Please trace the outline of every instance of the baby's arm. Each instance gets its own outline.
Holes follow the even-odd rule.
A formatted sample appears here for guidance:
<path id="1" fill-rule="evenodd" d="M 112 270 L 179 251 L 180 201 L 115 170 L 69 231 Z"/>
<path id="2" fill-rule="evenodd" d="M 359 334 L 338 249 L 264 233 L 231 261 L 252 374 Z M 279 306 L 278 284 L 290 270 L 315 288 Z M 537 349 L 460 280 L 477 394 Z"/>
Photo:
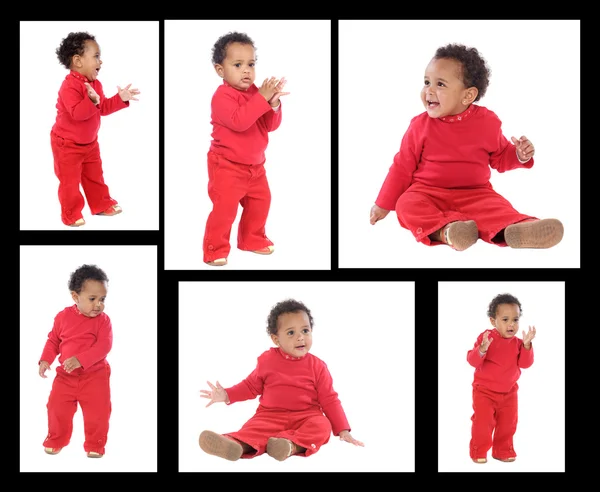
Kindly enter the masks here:
<path id="1" fill-rule="evenodd" d="M 266 99 L 261 94 L 257 93 L 244 103 L 240 105 L 237 97 L 223 89 L 215 94 L 212 101 L 212 112 L 220 124 L 233 131 L 238 132 L 243 132 L 250 128 L 263 115 L 268 112 L 272 112 L 272 108 Z"/>

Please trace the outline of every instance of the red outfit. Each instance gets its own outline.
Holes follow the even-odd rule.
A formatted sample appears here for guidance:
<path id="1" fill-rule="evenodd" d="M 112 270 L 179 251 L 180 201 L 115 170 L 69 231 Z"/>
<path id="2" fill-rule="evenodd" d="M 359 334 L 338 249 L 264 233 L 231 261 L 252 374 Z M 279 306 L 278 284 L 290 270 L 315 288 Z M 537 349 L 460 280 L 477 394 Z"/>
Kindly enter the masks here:
<path id="1" fill-rule="evenodd" d="M 482 106 L 472 104 L 466 111 L 460 114 L 441 118 L 432 118 L 425 112 L 412 119 L 375 203 L 384 210 L 396 210 L 401 226 L 411 231 L 417 240 L 427 245 L 443 244 L 431 241 L 427 236 L 452 221 L 476 220 L 479 231 L 479 237 L 486 242 L 506 246 L 505 240 L 494 237 L 508 225 L 535 217 L 518 213 L 507 200 L 494 191 L 490 181 L 492 167 L 500 173 L 519 168 L 531 168 L 534 163 L 533 157 L 525 163 L 519 162 L 515 147 L 502 133 L 501 122 L 495 113 Z"/>
<path id="2" fill-rule="evenodd" d="M 53 328 L 44 347 L 40 360 L 52 364 L 57 356 L 60 364 L 57 368 L 47 406 L 49 431 L 43 445 L 52 448 L 61 448 L 69 444 L 72 432 L 72 420 L 79 401 L 83 413 L 85 438 L 84 448 L 86 452 L 93 451 L 104 455 L 111 411 L 110 386 L 109 382 L 111 370 L 106 358 L 112 346 L 112 328 L 110 318 L 104 312 L 93 318 L 81 314 L 76 305 L 64 309 L 55 318 Z M 63 362 L 72 356 L 76 357 L 82 366 L 68 373 L 62 367 Z"/>
<path id="3" fill-rule="evenodd" d="M 491 447 L 493 457 L 500 459 L 516 457 L 513 442 L 518 420 L 518 381 L 522 369 L 530 367 L 534 362 L 533 345 L 529 350 L 524 348 L 523 341 L 517 337 L 503 338 L 495 328 L 489 336 L 493 339 L 483 357 L 479 350 L 485 331 L 479 335 L 473 348 L 467 352 L 467 360 L 475 369 L 473 385 L 473 396 L 472 435 L 470 443 L 470 456 L 474 459 L 485 457 Z"/>
<path id="4" fill-rule="evenodd" d="M 129 106 L 129 102 L 123 102 L 118 93 L 109 99 L 105 97 L 99 80 L 90 81 L 78 72 L 70 71 L 63 82 L 58 94 L 56 121 L 51 130 L 51 143 L 54 159 L 54 169 L 59 182 L 58 194 L 61 205 L 61 218 L 64 224 L 70 225 L 82 217 L 84 198 L 80 191 L 80 184 L 93 215 L 104 211 L 118 202 L 110 197 L 108 187 L 104 182 L 101 157 L 97 137 L 102 116 L 108 115 Z M 95 105 L 88 96 L 84 82 L 88 82 L 100 98 L 99 104 Z"/>
<path id="5" fill-rule="evenodd" d="M 239 431 L 224 434 L 252 446 L 257 452 L 246 453 L 241 458 L 250 458 L 263 454 L 269 437 L 286 438 L 305 448 L 304 456 L 309 456 L 317 452 L 323 444 L 327 443 L 332 432 L 336 437 L 343 430 L 351 430 L 337 393 L 333 387 L 332 379 L 326 364 L 320 359 L 310 353 L 298 358 L 285 354 L 280 348 L 271 348 L 258 357 L 257 365 L 253 372 L 239 384 L 226 389 L 230 404 L 255 398 L 260 395 L 258 408 L 254 416 L 244 424 Z"/>
<path id="6" fill-rule="evenodd" d="M 275 130 L 280 126 L 282 117 L 282 105 L 275 112 L 254 84 L 246 91 L 237 90 L 224 81 L 218 88 L 213 96 L 211 104 L 212 141 L 208 154 L 208 194 L 213 204 L 213 208 L 207 219 L 203 244 L 204 261 L 208 262 L 221 258 L 227 258 L 230 251 L 229 240 L 232 226 L 240 204 L 243 208 L 238 230 L 238 248 L 244 250 L 258 250 L 273 244 L 265 234 L 265 226 L 270 206 L 271 196 L 264 166 L 266 149 L 268 144 L 268 133 Z"/>

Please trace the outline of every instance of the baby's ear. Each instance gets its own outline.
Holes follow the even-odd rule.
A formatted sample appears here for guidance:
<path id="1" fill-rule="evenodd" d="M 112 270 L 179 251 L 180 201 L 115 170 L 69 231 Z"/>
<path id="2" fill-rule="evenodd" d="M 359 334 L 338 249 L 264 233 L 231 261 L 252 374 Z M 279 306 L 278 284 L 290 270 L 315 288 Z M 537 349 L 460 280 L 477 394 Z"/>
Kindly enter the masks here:
<path id="1" fill-rule="evenodd" d="M 222 78 L 223 78 L 223 69 L 222 65 L 218 64 L 214 64 L 214 68 L 216 73 Z"/>

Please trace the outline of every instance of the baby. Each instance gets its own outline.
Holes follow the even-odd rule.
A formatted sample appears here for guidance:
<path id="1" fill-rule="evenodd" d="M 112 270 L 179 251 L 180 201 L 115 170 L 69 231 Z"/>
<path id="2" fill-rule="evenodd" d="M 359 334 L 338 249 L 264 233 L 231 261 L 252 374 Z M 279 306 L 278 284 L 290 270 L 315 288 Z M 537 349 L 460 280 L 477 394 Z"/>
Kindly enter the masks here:
<path id="1" fill-rule="evenodd" d="M 521 369 L 529 368 L 534 360 L 532 342 L 536 333 L 535 327 L 529 327 L 528 332 L 523 331 L 523 339 L 518 339 L 519 321 L 522 313 L 521 304 L 517 298 L 509 294 L 500 294 L 493 299 L 489 305 L 487 314 L 494 329 L 486 330 L 479 335 L 472 349 L 467 352 L 467 361 L 475 370 L 473 384 L 473 394 L 472 437 L 470 443 L 470 456 L 475 463 L 487 463 L 487 451 L 492 447 L 492 458 L 509 463 L 516 460 L 516 456 L 513 441 L 518 419 L 518 380 L 521 374 Z"/>
<path id="2" fill-rule="evenodd" d="M 417 241 L 427 245 L 446 244 L 459 251 L 469 248 L 479 239 L 491 244 L 516 248 L 550 248 L 559 243 L 563 236 L 563 225 L 558 219 L 541 219 L 518 212 L 509 201 L 495 191 L 490 182 L 491 168 L 499 172 L 533 167 L 534 144 L 525 136 L 509 140 L 502 134 L 501 121 L 495 113 L 485 107 L 474 104 L 484 96 L 489 84 L 490 71 L 477 49 L 458 44 L 449 44 L 438 49 L 426 68 L 420 97 L 426 111 L 412 119 L 370 213 L 370 223 L 374 224 L 388 215 L 389 211 L 395 210 L 401 226 L 411 232 Z"/>
<path id="3" fill-rule="evenodd" d="M 264 255 L 271 255 L 274 251 L 274 244 L 266 235 L 265 228 L 271 202 L 271 194 L 265 168 L 265 152 L 269 139 L 269 133 L 279 128 L 282 120 L 282 108 L 280 97 L 290 93 L 282 92 L 287 80 L 273 77 L 265 79 L 259 87 L 254 84 L 256 59 L 254 42 L 245 33 L 231 32 L 220 37 L 213 47 L 212 61 L 216 73 L 222 80 L 211 100 L 212 139 L 208 154 L 208 193 L 214 207 L 207 218 L 203 243 L 203 257 L 205 263 L 212 266 L 223 266 L 227 264 L 230 250 L 230 233 L 240 205 L 244 208 L 238 226 L 237 243 L 238 249 Z"/>
<path id="4" fill-rule="evenodd" d="M 137 101 L 136 96 L 141 93 L 129 84 L 123 88 L 118 87 L 118 93 L 109 98 L 105 97 L 102 85 L 98 77 L 102 64 L 100 48 L 94 36 L 86 32 L 71 32 L 56 50 L 59 62 L 69 71 L 61 86 L 58 95 L 56 120 L 51 131 L 51 144 L 54 160 L 54 170 L 59 182 L 58 195 L 61 206 L 61 219 L 64 224 L 71 227 L 79 227 L 85 224 L 82 213 L 84 199 L 80 191 L 81 186 L 92 214 L 104 216 L 113 216 L 123 212 L 116 200 L 111 197 L 104 179 L 98 136 L 102 117 L 128 107 L 131 100 Z"/>
<path id="5" fill-rule="evenodd" d="M 45 373 L 58 355 L 59 361 L 48 402 L 48 433 L 43 443 L 46 454 L 57 455 L 70 441 L 73 428 L 72 421 L 79 402 L 83 413 L 85 438 L 84 448 L 89 458 L 99 458 L 104 455 L 111 411 L 110 380 L 111 368 L 106 358 L 112 347 L 112 322 L 104 312 L 108 280 L 104 271 L 94 265 L 83 265 L 71 274 L 68 286 L 74 303 L 57 314 L 40 358 L 38 371 L 41 378 L 47 378 Z"/>
<path id="6" fill-rule="evenodd" d="M 259 355 L 256 368 L 246 379 L 234 386 L 223 388 L 217 380 L 216 385 L 207 382 L 211 390 L 201 390 L 201 396 L 210 400 L 207 407 L 217 402 L 224 402 L 228 405 L 260 396 L 258 407 L 253 417 L 245 423 L 239 431 L 220 434 L 207 430 L 200 434 L 199 445 L 206 453 L 233 461 L 243 458 L 253 458 L 265 453 L 280 462 L 294 455 L 307 457 L 317 452 L 330 438 L 332 432 L 342 440 L 358 446 L 365 445 L 351 436 L 351 430 L 337 393 L 333 387 L 333 381 L 326 364 L 319 358 L 309 353 L 312 346 L 313 320 L 310 310 L 302 303 L 291 298 L 276 304 L 272 309 L 267 320 L 267 331 L 276 346 Z"/>

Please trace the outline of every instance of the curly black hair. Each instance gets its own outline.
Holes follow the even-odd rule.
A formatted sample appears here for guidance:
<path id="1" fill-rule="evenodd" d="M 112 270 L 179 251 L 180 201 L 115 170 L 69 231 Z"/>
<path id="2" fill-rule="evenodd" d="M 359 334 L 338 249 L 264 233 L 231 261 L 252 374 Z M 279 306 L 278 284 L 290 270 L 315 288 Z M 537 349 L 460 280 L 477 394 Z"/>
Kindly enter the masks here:
<path id="1" fill-rule="evenodd" d="M 491 74 L 491 70 L 487 64 L 485 59 L 481 56 L 477 49 L 473 47 L 468 47 L 462 44 L 457 44 L 451 43 L 437 49 L 434 56 L 435 59 L 452 59 L 458 61 L 462 66 L 462 71 L 460 75 L 466 88 L 475 87 L 478 89 L 478 94 L 474 101 L 480 100 L 485 94 L 489 85 L 489 81 Z"/>
<path id="2" fill-rule="evenodd" d="M 310 325 L 312 330 L 314 322 L 311 312 L 302 302 L 292 299 L 287 299 L 276 304 L 271 310 L 267 319 L 267 333 L 270 335 L 276 335 L 278 330 L 277 322 L 279 317 L 284 314 L 291 313 L 305 312 L 309 319 Z"/>
<path id="3" fill-rule="evenodd" d="M 73 56 L 78 55 L 83 55 L 85 51 L 85 42 L 89 40 L 96 41 L 94 36 L 86 32 L 70 32 L 67 37 L 63 39 L 60 45 L 55 51 L 58 59 L 61 65 L 70 70 Z"/>
<path id="4" fill-rule="evenodd" d="M 101 282 L 108 282 L 108 277 L 104 271 L 95 265 L 84 264 L 71 273 L 68 284 L 69 290 L 80 294 L 86 280 L 93 280 Z"/>
<path id="5" fill-rule="evenodd" d="M 490 303 L 488 307 L 487 316 L 491 318 L 496 318 L 497 309 L 500 304 L 513 304 L 518 305 L 521 315 L 522 313 L 522 307 L 520 301 L 516 297 L 512 295 L 507 293 L 503 293 L 496 296 Z"/>
<path id="6" fill-rule="evenodd" d="M 256 50 L 256 48 L 253 41 L 247 34 L 238 32 L 229 32 L 218 39 L 215 43 L 212 49 L 212 61 L 213 65 L 218 64 L 222 64 L 227 55 L 227 49 L 229 44 L 237 42 L 238 43 L 250 45 Z"/>

